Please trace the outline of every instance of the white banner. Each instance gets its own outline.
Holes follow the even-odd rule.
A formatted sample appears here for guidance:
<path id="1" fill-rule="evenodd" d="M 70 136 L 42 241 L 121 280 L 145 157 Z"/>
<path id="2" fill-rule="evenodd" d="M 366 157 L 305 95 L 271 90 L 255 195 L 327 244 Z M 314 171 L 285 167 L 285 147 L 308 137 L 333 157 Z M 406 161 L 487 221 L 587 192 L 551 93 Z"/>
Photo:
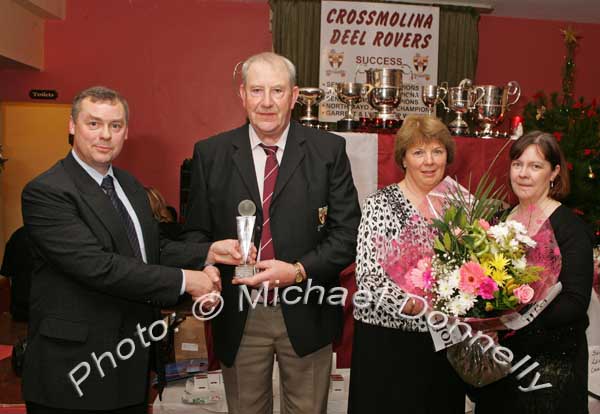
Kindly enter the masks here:
<path id="1" fill-rule="evenodd" d="M 437 84 L 439 21 L 439 11 L 437 7 L 418 6 L 399 4 L 366 3 L 342 1 L 322 1 L 321 19 L 320 66 L 320 88 L 326 89 L 338 82 L 366 82 L 364 69 L 377 68 L 400 68 L 408 64 L 411 73 L 403 77 L 403 89 L 402 100 L 397 110 L 401 118 L 413 113 L 424 114 L 428 112 L 420 97 L 420 85 Z M 335 122 L 344 116 L 346 106 L 336 99 L 320 103 L 319 120 L 325 122 Z M 355 108 L 355 117 L 373 116 L 373 110 L 368 104 L 363 102 Z"/>

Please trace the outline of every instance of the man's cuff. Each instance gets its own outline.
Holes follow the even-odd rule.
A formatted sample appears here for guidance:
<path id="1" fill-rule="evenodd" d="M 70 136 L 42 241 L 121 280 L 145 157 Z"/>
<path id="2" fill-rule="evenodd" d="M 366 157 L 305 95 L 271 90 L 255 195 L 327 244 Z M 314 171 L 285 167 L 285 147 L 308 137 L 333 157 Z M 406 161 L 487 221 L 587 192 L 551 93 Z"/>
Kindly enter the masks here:
<path id="1" fill-rule="evenodd" d="M 180 295 L 182 295 L 185 293 L 186 285 L 186 281 L 185 272 L 182 268 L 181 270 L 182 274 L 182 282 L 180 291 Z"/>

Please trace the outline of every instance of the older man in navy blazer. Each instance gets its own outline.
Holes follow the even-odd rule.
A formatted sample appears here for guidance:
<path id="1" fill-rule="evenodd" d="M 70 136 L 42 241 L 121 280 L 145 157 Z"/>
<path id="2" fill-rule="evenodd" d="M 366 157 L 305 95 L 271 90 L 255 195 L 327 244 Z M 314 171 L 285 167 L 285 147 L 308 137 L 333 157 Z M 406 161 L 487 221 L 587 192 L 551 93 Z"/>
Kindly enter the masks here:
<path id="1" fill-rule="evenodd" d="M 320 298 L 319 288 L 326 294 L 339 285 L 339 272 L 354 261 L 357 230 L 360 218 L 360 210 L 343 137 L 290 123 L 291 111 L 298 95 L 294 65 L 287 59 L 273 53 L 261 53 L 246 60 L 243 66 L 240 93 L 250 124 L 199 142 L 195 146 L 192 170 L 191 194 L 184 236 L 190 240 L 208 241 L 235 237 L 239 202 L 250 199 L 257 207 L 254 245 L 258 246 L 257 274 L 247 278 L 234 278 L 234 266 L 221 266 L 224 308 L 213 321 L 215 349 L 223 369 L 229 412 L 244 414 L 272 412 L 272 374 L 274 354 L 278 360 L 281 384 L 281 413 L 312 414 L 326 412 L 331 364 L 331 343 L 342 331 L 342 306 Z M 262 292 L 263 300 L 257 307 L 249 303 L 243 289 L 259 289 L 265 284 L 278 294 Z M 176 252 L 172 252 L 172 260 L 178 263 Z"/>

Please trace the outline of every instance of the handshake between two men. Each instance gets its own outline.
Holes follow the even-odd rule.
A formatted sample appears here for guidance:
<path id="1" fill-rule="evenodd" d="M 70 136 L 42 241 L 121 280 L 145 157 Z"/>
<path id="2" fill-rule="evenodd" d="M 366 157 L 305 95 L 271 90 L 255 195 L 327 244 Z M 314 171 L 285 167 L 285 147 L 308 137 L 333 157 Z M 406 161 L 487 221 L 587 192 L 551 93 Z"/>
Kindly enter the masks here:
<path id="1" fill-rule="evenodd" d="M 216 241 L 210 246 L 206 260 L 207 265 L 202 271 L 190 270 L 184 270 L 186 282 L 185 291 L 191 295 L 194 300 L 201 296 L 211 293 L 219 293 L 222 287 L 219 269 L 213 264 L 236 265 L 242 264 L 242 254 L 238 240 L 232 239 Z M 294 264 L 274 259 L 256 262 L 257 251 L 255 246 L 251 246 L 248 260 L 250 264 L 254 264 L 257 271 L 253 276 L 242 278 L 234 277 L 232 281 L 233 285 L 245 285 L 255 288 L 266 283 L 269 290 L 275 287 L 283 288 L 298 282 L 298 270 L 302 274 L 302 278 L 306 280 L 306 274 L 303 266 L 299 263 Z M 215 307 L 219 301 L 203 301 L 204 307 Z M 219 300 L 216 294 L 214 299 Z"/>

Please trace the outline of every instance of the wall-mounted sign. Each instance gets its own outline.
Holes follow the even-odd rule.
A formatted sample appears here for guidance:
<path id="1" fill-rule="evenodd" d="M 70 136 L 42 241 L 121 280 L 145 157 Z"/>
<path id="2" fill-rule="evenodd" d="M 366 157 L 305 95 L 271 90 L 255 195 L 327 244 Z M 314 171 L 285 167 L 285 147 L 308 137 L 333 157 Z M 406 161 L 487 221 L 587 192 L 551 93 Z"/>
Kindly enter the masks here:
<path id="1" fill-rule="evenodd" d="M 36 89 L 32 89 L 29 93 L 29 97 L 32 99 L 50 100 L 54 100 L 57 99 L 58 95 L 57 91 L 53 90 Z"/>

